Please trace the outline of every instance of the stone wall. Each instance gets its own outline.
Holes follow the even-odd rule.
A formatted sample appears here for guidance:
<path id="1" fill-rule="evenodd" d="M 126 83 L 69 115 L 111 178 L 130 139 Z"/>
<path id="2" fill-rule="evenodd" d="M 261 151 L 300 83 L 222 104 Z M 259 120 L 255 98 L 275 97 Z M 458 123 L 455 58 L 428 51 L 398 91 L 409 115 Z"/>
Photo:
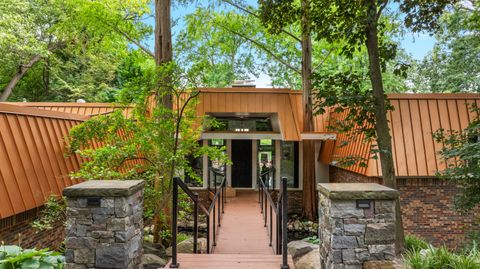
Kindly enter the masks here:
<path id="1" fill-rule="evenodd" d="M 143 181 L 88 181 L 66 188 L 63 195 L 67 197 L 67 232 L 65 256 L 66 260 L 66 268 L 84 269 L 89 268 L 139 268 L 141 257 L 143 253 Z"/>
<path id="2" fill-rule="evenodd" d="M 51 229 L 41 231 L 32 227 L 31 222 L 38 218 L 41 208 L 25 211 L 23 213 L 0 220 L 0 242 L 2 242 L 6 245 L 18 245 L 24 248 L 35 248 L 39 249 L 48 248 L 54 250 L 59 248 L 63 243 L 65 236 L 65 228 L 62 221 L 59 221 L 53 224 Z"/>
<path id="3" fill-rule="evenodd" d="M 368 264 L 373 262 L 384 267 L 377 268 L 391 268 L 385 266 L 392 266 L 395 255 L 395 200 L 399 192 L 377 184 L 353 183 L 355 184 L 319 184 L 319 231 L 321 264 L 323 269 L 356 269 L 369 268 Z M 360 208 L 357 204 L 357 200 L 362 200 L 367 206 Z"/>
<path id="4" fill-rule="evenodd" d="M 446 180 L 434 178 L 399 178 L 397 181 L 397 187 L 400 193 L 401 207 L 404 228 L 406 234 L 411 234 L 422 237 L 431 243 L 437 246 L 445 245 L 452 249 L 462 247 L 467 241 L 468 233 L 473 230 L 480 231 L 480 213 L 475 214 L 471 213 L 467 214 L 462 214 L 454 209 L 454 198 L 459 192 L 459 188 Z M 330 178 L 331 182 L 374 182 L 383 183 L 380 178 L 369 177 L 331 166 L 330 168 L 331 176 Z"/>

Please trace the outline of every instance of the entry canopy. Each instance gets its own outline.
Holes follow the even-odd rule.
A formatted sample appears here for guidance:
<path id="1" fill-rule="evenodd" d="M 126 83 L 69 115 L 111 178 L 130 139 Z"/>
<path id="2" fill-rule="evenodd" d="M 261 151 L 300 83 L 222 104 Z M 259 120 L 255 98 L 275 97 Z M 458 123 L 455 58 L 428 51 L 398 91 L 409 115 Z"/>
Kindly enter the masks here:
<path id="1" fill-rule="evenodd" d="M 288 141 L 315 140 L 330 140 L 336 138 L 336 134 L 331 132 L 325 132 L 324 128 L 326 119 L 323 116 L 315 117 L 315 129 L 311 132 L 302 132 L 303 127 L 301 97 L 301 92 L 284 89 L 235 88 L 223 88 L 219 89 L 200 89 L 199 101 L 196 108 L 197 112 L 197 116 L 210 118 L 215 124 L 206 124 L 201 139 L 272 139 Z"/>

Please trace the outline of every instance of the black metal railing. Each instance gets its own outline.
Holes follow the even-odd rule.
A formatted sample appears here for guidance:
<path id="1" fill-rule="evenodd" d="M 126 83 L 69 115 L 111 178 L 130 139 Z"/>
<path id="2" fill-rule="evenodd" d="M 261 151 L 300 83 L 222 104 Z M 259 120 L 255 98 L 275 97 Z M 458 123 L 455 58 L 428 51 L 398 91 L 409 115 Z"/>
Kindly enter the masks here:
<path id="1" fill-rule="evenodd" d="M 288 261 L 287 246 L 288 241 L 287 232 L 287 225 L 288 217 L 287 208 L 288 204 L 287 199 L 287 178 L 285 177 L 281 178 L 281 183 L 276 202 L 272 199 L 271 190 L 266 182 L 267 179 L 271 179 L 273 171 L 268 171 L 261 174 L 258 179 L 259 185 L 259 201 L 264 221 L 264 225 L 267 229 L 269 236 L 269 244 L 273 249 L 275 254 L 282 255 L 282 260 L 281 269 L 289 269 Z"/>
<path id="2" fill-rule="evenodd" d="M 194 218 L 193 239 L 194 239 L 193 246 L 193 253 L 198 253 L 198 224 L 199 210 L 204 214 L 207 222 L 207 236 L 206 240 L 207 242 L 206 251 L 208 255 L 213 251 L 213 247 L 216 246 L 216 232 L 218 231 L 217 226 L 221 227 L 221 216 L 224 212 L 224 208 L 226 200 L 226 179 L 225 175 L 215 170 L 214 173 L 219 174 L 215 177 L 215 181 L 218 175 L 224 177 L 219 185 L 216 184 L 215 191 L 211 200 L 210 207 L 206 208 L 201 204 L 197 193 L 194 193 L 181 179 L 177 177 L 173 179 L 172 210 L 172 261 L 169 268 L 179 268 L 179 264 L 177 258 L 177 244 L 178 222 L 178 203 L 179 187 L 183 190 L 194 203 L 194 210 L 193 214 Z M 208 194 L 210 197 L 210 192 Z"/>

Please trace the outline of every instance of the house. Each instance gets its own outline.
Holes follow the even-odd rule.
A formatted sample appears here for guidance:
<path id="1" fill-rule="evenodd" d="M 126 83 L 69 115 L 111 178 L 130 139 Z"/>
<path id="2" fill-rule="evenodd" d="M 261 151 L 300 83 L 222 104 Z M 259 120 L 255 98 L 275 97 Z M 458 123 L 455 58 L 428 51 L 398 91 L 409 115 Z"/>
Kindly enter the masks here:
<path id="1" fill-rule="evenodd" d="M 215 118 L 221 124 L 215 128 L 206 128 L 199 139 L 204 145 L 224 146 L 233 164 L 226 168 L 227 185 L 236 189 L 256 189 L 259 172 L 264 166 L 275 166 L 275 176 L 269 182 L 270 186 L 278 187 L 281 177 L 288 177 L 290 209 L 297 212 L 301 207 L 302 191 L 302 143 L 306 140 L 314 140 L 316 156 L 315 175 L 317 182 L 381 182 L 381 171 L 379 161 L 370 158 L 371 143 L 366 143 L 359 137 L 353 139 L 345 134 L 332 132 L 328 127 L 334 120 L 342 120 L 345 115 L 329 112 L 315 117 L 314 132 L 303 133 L 301 92 L 287 89 L 266 89 L 242 87 L 217 89 L 201 89 L 196 111 L 198 116 Z M 442 146 L 433 140 L 432 133 L 441 128 L 448 130 L 459 130 L 465 127 L 474 115 L 467 108 L 468 103 L 480 103 L 480 94 L 392 94 L 388 96 L 395 109 L 388 114 L 390 125 L 398 188 L 401 194 L 402 212 L 406 233 L 422 236 L 436 244 L 446 244 L 451 247 L 460 246 L 469 230 L 479 228 L 478 215 L 462 215 L 453 210 L 453 198 L 459 189 L 449 182 L 435 177 L 436 173 L 446 167 L 437 154 Z M 11 231 L 18 219 L 32 219 L 19 217 L 26 212 L 38 211 L 49 192 L 60 193 L 62 188 L 75 182 L 68 178 L 68 172 L 78 169 L 82 159 L 74 155 L 65 158 L 62 138 L 73 125 L 80 123 L 88 117 L 113 111 L 115 107 L 110 104 L 16 103 L 12 104 L 0 104 L 0 215 L 0 239 L 5 241 L 6 231 Z M 200 189 L 208 187 L 209 167 L 216 164 L 205 156 L 192 161 L 192 165 L 203 179 Z M 347 167 L 339 167 L 339 160 L 349 156 L 358 156 L 367 160 L 366 165 L 355 164 Z M 25 224 L 20 224 L 16 231 L 23 231 Z M 351 142 L 341 147 L 347 140 Z"/>

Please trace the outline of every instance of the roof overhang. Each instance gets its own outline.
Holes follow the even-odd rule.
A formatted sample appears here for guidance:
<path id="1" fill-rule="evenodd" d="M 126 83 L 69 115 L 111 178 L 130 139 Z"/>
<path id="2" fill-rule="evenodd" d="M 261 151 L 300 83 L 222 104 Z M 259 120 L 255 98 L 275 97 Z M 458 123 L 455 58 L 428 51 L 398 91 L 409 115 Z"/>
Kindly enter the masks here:
<path id="1" fill-rule="evenodd" d="M 305 133 L 301 133 L 301 140 L 336 140 L 337 133 L 329 133 L 311 132 L 303 132 Z"/>
<path id="2" fill-rule="evenodd" d="M 270 132 L 217 132 L 213 131 L 211 132 L 203 132 L 201 136 L 201 139 L 224 139 L 241 140 L 239 139 L 248 140 L 254 140 L 267 139 L 282 140 L 282 136 L 280 133 Z"/>

